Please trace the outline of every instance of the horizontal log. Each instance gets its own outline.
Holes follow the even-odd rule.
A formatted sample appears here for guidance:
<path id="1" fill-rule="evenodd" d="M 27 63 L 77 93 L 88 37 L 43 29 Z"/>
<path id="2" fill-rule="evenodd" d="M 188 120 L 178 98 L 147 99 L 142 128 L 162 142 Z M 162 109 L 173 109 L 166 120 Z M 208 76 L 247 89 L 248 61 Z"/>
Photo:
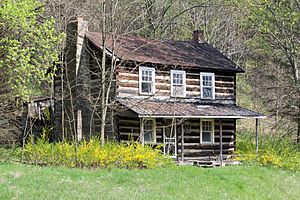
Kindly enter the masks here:
<path id="1" fill-rule="evenodd" d="M 132 80 L 139 81 L 139 78 L 137 74 L 125 74 L 127 75 L 122 74 L 124 75 L 118 75 L 116 76 L 116 80 Z"/>
<path id="2" fill-rule="evenodd" d="M 134 136 L 138 136 L 141 134 L 138 132 L 131 133 L 123 132 L 119 132 L 120 135 L 130 136 L 130 135 Z"/>
<path id="3" fill-rule="evenodd" d="M 194 153 L 209 152 L 214 152 L 218 153 L 221 151 L 218 149 L 184 149 L 184 153 Z M 223 149 L 222 153 L 223 151 L 224 153 L 230 151 L 234 151 L 234 148 L 230 148 L 228 149 Z M 181 151 L 181 149 L 178 149 L 179 154 Z"/>
<path id="4" fill-rule="evenodd" d="M 230 95 L 234 95 L 234 90 L 232 89 L 215 89 L 215 93 L 218 94 L 224 95 L 222 94 Z"/>
<path id="5" fill-rule="evenodd" d="M 202 144 L 201 145 L 199 141 L 198 143 L 184 143 L 184 146 L 201 146 Z M 222 142 L 223 145 L 234 145 L 234 142 Z M 212 145 L 217 145 L 217 146 L 221 144 L 218 142 L 216 142 Z M 181 143 L 178 143 L 178 146 L 181 146 Z"/>
<path id="6" fill-rule="evenodd" d="M 215 76 L 215 81 L 231 82 L 234 82 L 234 78 L 229 76 L 228 77 L 222 76 Z"/>
<path id="7" fill-rule="evenodd" d="M 234 83 L 232 82 L 225 82 L 215 81 L 215 87 L 218 88 L 218 87 L 222 88 L 226 88 L 226 87 L 230 88 L 234 88 Z"/>
<path id="8" fill-rule="evenodd" d="M 130 88 L 134 88 L 134 89 L 139 87 L 139 86 L 138 82 L 134 81 L 136 82 L 121 82 L 117 83 L 119 87 Z"/>
<path id="9" fill-rule="evenodd" d="M 139 119 L 121 119 L 117 120 L 119 124 L 130 124 L 130 125 L 134 124 L 139 126 Z"/>
<path id="10" fill-rule="evenodd" d="M 128 129 L 132 130 L 130 129 L 134 130 L 138 130 L 141 128 L 138 126 L 130 126 L 126 125 L 126 126 L 119 125 L 119 129 Z"/>

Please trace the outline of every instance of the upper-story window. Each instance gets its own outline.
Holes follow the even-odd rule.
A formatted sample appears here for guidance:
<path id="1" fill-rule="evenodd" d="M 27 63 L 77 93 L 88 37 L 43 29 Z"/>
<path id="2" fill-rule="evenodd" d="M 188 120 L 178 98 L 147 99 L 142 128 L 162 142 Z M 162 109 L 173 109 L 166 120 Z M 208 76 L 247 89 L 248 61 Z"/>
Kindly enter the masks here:
<path id="1" fill-rule="evenodd" d="M 154 68 L 144 67 L 139 67 L 139 92 L 140 94 L 144 94 L 149 95 L 154 94 L 155 86 L 155 70 Z"/>
<path id="2" fill-rule="evenodd" d="M 214 73 L 202 73 L 201 71 L 200 75 L 200 79 L 201 93 L 201 98 L 206 99 L 215 99 L 215 78 Z"/>
<path id="3" fill-rule="evenodd" d="M 173 70 L 171 70 L 171 96 L 176 97 L 185 97 L 186 95 L 186 75 L 185 71 Z"/>

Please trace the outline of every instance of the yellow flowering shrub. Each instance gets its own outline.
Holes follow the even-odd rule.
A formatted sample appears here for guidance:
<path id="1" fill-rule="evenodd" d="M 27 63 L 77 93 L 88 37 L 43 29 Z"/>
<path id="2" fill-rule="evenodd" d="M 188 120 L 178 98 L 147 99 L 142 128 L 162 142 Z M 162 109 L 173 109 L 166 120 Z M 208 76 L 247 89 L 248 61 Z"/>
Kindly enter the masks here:
<path id="1" fill-rule="evenodd" d="M 55 165 L 61 165 L 71 167 L 107 167 L 130 168 L 153 168 L 170 164 L 172 163 L 170 159 L 164 157 L 161 151 L 161 146 L 154 147 L 152 146 L 143 146 L 137 142 L 120 143 L 116 142 L 108 142 L 104 145 L 100 145 L 100 140 L 97 138 L 92 138 L 89 142 L 83 141 L 78 144 L 65 142 L 50 143 L 43 137 L 39 139 L 35 144 L 32 138 L 26 145 L 23 152 L 27 161 L 38 164 Z"/>

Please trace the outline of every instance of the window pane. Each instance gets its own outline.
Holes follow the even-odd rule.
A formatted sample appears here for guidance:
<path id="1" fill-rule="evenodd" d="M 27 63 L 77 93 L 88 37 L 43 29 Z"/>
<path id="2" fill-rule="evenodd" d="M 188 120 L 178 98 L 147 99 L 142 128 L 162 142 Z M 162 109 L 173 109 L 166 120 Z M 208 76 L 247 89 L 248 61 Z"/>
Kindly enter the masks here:
<path id="1" fill-rule="evenodd" d="M 144 93 L 152 93 L 152 83 L 146 82 L 142 82 L 141 87 L 142 85 L 141 91 Z"/>
<path id="2" fill-rule="evenodd" d="M 153 121 L 151 120 L 147 120 L 144 124 L 144 131 L 152 131 L 153 127 Z"/>
<path id="3" fill-rule="evenodd" d="M 147 142 L 152 142 L 153 140 L 153 120 L 147 120 L 144 124 L 144 141 Z"/>
<path id="4" fill-rule="evenodd" d="M 208 131 L 211 132 L 212 130 L 212 122 L 210 121 L 203 121 L 202 124 L 202 130 L 208 132 Z"/>
<path id="5" fill-rule="evenodd" d="M 202 89 L 203 94 L 203 98 L 212 98 L 212 88 L 210 87 L 211 88 L 205 87 Z"/>
<path id="6" fill-rule="evenodd" d="M 179 85 L 178 84 L 182 85 L 183 83 L 183 74 L 175 73 L 173 73 L 173 84 Z"/>
<path id="7" fill-rule="evenodd" d="M 212 86 L 212 76 L 203 76 L 203 86 Z"/>
<path id="8" fill-rule="evenodd" d="M 211 142 L 211 132 L 202 132 L 202 142 Z"/>
<path id="9" fill-rule="evenodd" d="M 142 70 L 142 81 L 151 81 L 152 83 L 152 71 L 150 70 Z"/>
<path id="10" fill-rule="evenodd" d="M 176 96 L 183 96 L 184 94 L 184 86 L 182 85 L 178 86 L 173 86 L 173 94 L 171 95 Z"/>
<path id="11" fill-rule="evenodd" d="M 148 131 L 150 132 L 145 132 L 144 135 L 144 142 L 152 142 L 153 141 L 152 134 L 153 136 L 152 131 Z"/>

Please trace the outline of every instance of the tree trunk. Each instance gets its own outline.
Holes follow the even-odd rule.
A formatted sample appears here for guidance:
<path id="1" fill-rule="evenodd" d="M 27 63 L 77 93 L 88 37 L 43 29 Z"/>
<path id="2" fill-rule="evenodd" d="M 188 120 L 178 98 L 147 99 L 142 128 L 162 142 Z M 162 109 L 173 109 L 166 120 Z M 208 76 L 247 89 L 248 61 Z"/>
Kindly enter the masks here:
<path id="1" fill-rule="evenodd" d="M 106 44 L 106 31 L 105 27 L 106 23 L 105 9 L 106 9 L 105 1 L 103 1 L 102 6 L 103 11 L 102 28 L 102 39 L 103 49 L 101 66 L 102 72 L 101 81 L 102 85 L 101 94 L 101 113 L 102 111 L 101 118 L 101 125 L 100 134 L 101 144 L 104 145 L 105 141 L 105 134 L 106 116 L 107 106 L 105 102 L 106 86 Z"/>
<path id="2" fill-rule="evenodd" d="M 296 139 L 298 145 L 300 142 L 300 120 L 298 120 L 298 124 L 297 122 L 298 126 L 297 131 L 297 141 Z"/>

